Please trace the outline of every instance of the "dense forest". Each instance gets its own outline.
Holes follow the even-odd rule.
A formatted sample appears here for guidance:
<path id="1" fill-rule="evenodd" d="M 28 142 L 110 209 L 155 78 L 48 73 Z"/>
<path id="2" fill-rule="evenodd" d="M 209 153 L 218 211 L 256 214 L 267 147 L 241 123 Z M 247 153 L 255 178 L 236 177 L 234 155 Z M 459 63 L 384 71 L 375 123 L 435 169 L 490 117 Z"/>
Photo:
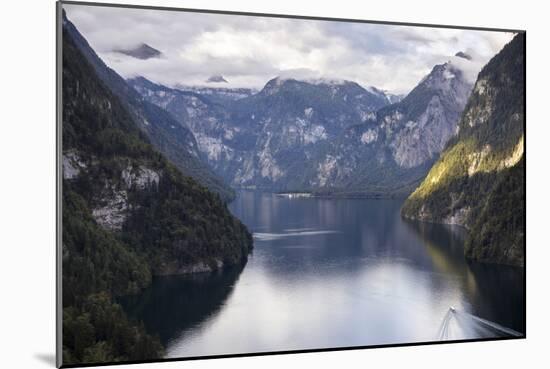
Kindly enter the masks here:
<path id="1" fill-rule="evenodd" d="M 423 182 L 408 199 L 403 206 L 402 213 L 405 218 L 462 225 L 469 229 L 465 250 L 466 256 L 481 261 L 517 265 L 524 265 L 525 220 L 524 97 L 524 55 L 525 35 L 520 33 L 495 56 L 480 72 L 472 94 L 463 113 L 459 126 L 459 133 L 448 145 Z"/>
<path id="2" fill-rule="evenodd" d="M 158 358 L 164 353 L 159 339 L 148 334 L 140 323 L 129 320 L 120 306 L 114 302 L 117 296 L 135 293 L 150 284 L 153 275 L 208 271 L 245 262 L 252 247 L 251 235 L 240 221 L 231 215 L 222 199 L 189 177 L 185 176 L 149 143 L 147 135 L 139 129 L 124 103 L 99 79 L 93 68 L 75 45 L 70 34 L 63 30 L 63 230 L 62 234 L 63 316 L 63 364 L 127 361 Z"/>

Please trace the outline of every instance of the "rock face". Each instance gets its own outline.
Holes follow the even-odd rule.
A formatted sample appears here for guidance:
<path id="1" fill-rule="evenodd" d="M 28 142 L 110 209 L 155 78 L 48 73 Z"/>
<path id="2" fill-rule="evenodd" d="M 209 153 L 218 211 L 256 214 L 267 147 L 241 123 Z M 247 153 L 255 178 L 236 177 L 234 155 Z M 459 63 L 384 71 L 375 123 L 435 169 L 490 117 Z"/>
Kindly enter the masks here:
<path id="1" fill-rule="evenodd" d="M 458 121 L 470 94 L 472 87 L 464 78 L 461 71 L 448 62 L 442 65 L 437 65 L 427 77 L 401 102 L 380 112 L 378 118 L 381 129 L 385 131 L 390 138 L 390 146 L 394 161 L 401 167 L 409 168 L 417 166 L 436 157 L 443 149 L 450 138 L 456 133 Z"/>
<path id="2" fill-rule="evenodd" d="M 525 214 L 524 147 L 524 34 L 519 34 L 481 70 L 458 127 L 458 136 L 449 144 L 422 183 L 406 201 L 402 210 L 403 217 L 426 221 L 461 225 L 469 229 L 469 236 L 466 245 L 466 255 L 474 260 L 517 265 L 523 265 L 524 261 Z"/>
<path id="3" fill-rule="evenodd" d="M 128 203 L 128 193 L 124 190 L 117 190 L 116 187 L 107 186 L 107 191 L 103 191 L 102 195 L 98 200 L 95 208 L 92 209 L 92 215 L 96 222 L 105 229 L 110 231 L 121 230 L 123 224 L 126 220 L 129 208 Z"/>
<path id="4" fill-rule="evenodd" d="M 81 170 L 86 168 L 86 164 L 82 161 L 76 152 L 72 151 L 68 151 L 63 154 L 62 159 L 62 163 L 63 179 L 73 179 L 77 178 Z"/>
<path id="5" fill-rule="evenodd" d="M 136 168 L 129 166 L 122 171 L 122 179 L 127 189 L 131 189 L 144 190 L 149 189 L 158 188 L 159 183 L 161 174 L 155 170 L 142 166 Z"/>
<path id="6" fill-rule="evenodd" d="M 136 168 L 130 165 L 121 171 L 121 185 L 117 185 L 111 181 L 106 182 L 105 187 L 100 194 L 95 208 L 92 209 L 92 215 L 98 224 L 104 228 L 111 231 L 116 230 L 120 231 L 130 211 L 140 206 L 136 203 L 130 204 L 128 197 L 128 191 L 151 191 L 158 190 L 161 176 L 160 172 L 141 165 Z"/>

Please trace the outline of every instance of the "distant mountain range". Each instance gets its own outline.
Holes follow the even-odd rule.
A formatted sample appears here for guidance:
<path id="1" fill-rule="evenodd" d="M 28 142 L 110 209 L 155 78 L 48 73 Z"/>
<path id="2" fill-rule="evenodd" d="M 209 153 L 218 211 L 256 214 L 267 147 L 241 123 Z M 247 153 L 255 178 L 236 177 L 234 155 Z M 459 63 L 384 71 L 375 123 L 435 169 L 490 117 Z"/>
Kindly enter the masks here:
<path id="1" fill-rule="evenodd" d="M 524 265 L 525 219 L 525 189 L 524 174 L 525 166 L 524 149 L 525 139 L 524 124 L 525 120 L 524 111 L 524 62 L 525 36 L 519 33 L 480 72 L 458 126 L 458 135 L 452 139 L 422 183 L 406 201 L 401 213 L 407 218 L 426 221 L 462 225 L 470 231 L 466 243 L 466 255 L 475 260 L 516 265 Z"/>
<path id="2" fill-rule="evenodd" d="M 144 99 L 170 112 L 181 124 L 192 131 L 202 152 L 215 172 L 236 188 L 256 188 L 272 191 L 313 191 L 321 194 L 369 196 L 408 195 L 425 175 L 447 142 L 456 132 L 458 120 L 472 87 L 457 67 L 449 62 L 437 66 L 405 97 L 389 94 L 373 87 L 364 88 L 352 81 L 319 79 L 315 80 L 300 80 L 288 78 L 273 78 L 258 92 L 240 89 L 171 88 L 157 84 L 140 77 L 127 81 Z"/>

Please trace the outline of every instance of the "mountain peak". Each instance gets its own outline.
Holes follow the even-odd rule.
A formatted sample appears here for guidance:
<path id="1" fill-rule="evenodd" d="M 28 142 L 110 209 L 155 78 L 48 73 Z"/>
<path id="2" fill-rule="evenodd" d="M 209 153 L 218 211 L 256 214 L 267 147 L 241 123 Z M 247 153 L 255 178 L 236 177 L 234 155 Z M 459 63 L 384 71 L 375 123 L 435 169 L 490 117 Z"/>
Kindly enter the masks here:
<path id="1" fill-rule="evenodd" d="M 208 83 L 228 83 L 228 81 L 221 75 L 212 75 L 214 76 L 210 76 L 206 81 Z"/>
<path id="2" fill-rule="evenodd" d="M 293 81 L 311 84 L 314 85 L 340 85 L 353 84 L 354 82 L 348 80 L 335 78 L 327 78 L 323 77 L 309 78 L 311 77 L 305 78 L 285 76 L 278 76 L 273 80 L 277 80 L 279 84 L 284 83 L 288 81 Z"/>
<path id="3" fill-rule="evenodd" d="M 139 59 L 144 60 L 152 58 L 159 58 L 163 53 L 145 43 L 141 43 L 141 44 L 133 48 L 127 49 L 117 49 L 113 51 L 119 53 Z"/>
<path id="4" fill-rule="evenodd" d="M 355 82 L 339 79 L 315 78 L 302 78 L 281 76 L 277 76 L 267 82 L 261 91 L 264 94 L 271 95 L 280 91 L 281 89 L 294 88 L 298 86 L 309 86 L 321 88 L 339 88 L 345 86 L 351 86 L 355 85 L 359 87 Z"/>
<path id="5" fill-rule="evenodd" d="M 462 69 L 450 61 L 442 64 L 435 65 L 430 73 L 426 75 L 413 91 L 414 91 L 420 88 L 436 91 L 447 91 L 458 85 L 469 85 L 469 84 L 464 77 Z M 472 87 L 470 85 L 468 90 Z"/>
<path id="6" fill-rule="evenodd" d="M 472 56 L 464 52 L 460 51 L 456 53 L 455 56 L 458 57 L 468 60 L 472 61 Z"/>

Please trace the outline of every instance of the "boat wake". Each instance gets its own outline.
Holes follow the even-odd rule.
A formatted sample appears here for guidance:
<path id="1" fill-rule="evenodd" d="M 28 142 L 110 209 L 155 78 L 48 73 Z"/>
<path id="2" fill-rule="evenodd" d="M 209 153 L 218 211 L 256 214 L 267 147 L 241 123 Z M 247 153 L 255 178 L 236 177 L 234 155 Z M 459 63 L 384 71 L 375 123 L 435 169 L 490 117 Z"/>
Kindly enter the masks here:
<path id="1" fill-rule="evenodd" d="M 453 340 L 470 339 L 487 338 L 510 337 L 522 337 L 524 334 L 511 329 L 468 313 L 459 311 L 452 307 L 450 307 L 443 319 L 437 334 L 437 340 Z"/>

